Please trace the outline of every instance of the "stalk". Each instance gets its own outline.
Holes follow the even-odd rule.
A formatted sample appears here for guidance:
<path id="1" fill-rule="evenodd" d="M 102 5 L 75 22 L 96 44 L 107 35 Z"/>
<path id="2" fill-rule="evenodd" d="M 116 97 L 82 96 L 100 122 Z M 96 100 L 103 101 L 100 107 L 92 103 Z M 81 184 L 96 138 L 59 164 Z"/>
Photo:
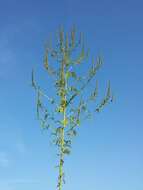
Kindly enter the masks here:
<path id="1" fill-rule="evenodd" d="M 65 141 L 64 137 L 65 139 L 64 134 L 64 130 L 66 126 L 66 123 L 64 122 L 60 132 L 60 154 L 59 169 L 58 185 L 58 190 L 62 190 L 63 183 L 64 171 L 63 173 L 64 157 L 64 139 Z M 61 78 L 63 82 L 64 80 L 63 90 L 64 88 L 64 94 L 62 94 L 61 98 L 61 102 L 64 101 L 62 102 L 66 102 L 66 92 L 65 94 L 66 88 L 66 79 L 64 69 L 64 60 L 62 63 Z M 63 121 L 67 120 L 66 119 L 66 103 L 64 103 L 63 108 Z"/>
<path id="2" fill-rule="evenodd" d="M 63 178 L 63 173 L 64 175 L 63 171 L 64 157 L 64 128 L 67 126 L 64 125 L 61 129 L 61 143 L 60 152 L 60 156 L 59 171 L 59 176 L 58 189 L 61 190 L 62 190 Z M 63 115 L 64 120 L 66 117 L 66 109 L 65 109 Z"/>

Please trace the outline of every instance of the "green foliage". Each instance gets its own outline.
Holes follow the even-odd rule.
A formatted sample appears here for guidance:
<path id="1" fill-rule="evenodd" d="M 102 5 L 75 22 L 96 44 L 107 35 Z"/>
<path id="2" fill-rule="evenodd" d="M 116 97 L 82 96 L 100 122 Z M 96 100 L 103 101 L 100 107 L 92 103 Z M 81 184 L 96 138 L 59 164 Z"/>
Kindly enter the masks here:
<path id="1" fill-rule="evenodd" d="M 107 88 L 107 92 L 106 95 L 103 99 L 99 105 L 96 109 L 97 112 L 101 111 L 102 108 L 110 101 L 112 101 L 111 94 L 110 81 Z"/>
<path id="2" fill-rule="evenodd" d="M 77 37 L 76 30 L 74 26 L 69 33 L 65 33 L 62 27 L 58 33 L 58 39 L 56 45 L 52 48 L 52 43 L 48 44 L 45 51 L 44 62 L 43 67 L 48 74 L 54 78 L 54 83 L 53 85 L 56 91 L 55 97 L 51 98 L 43 91 L 35 81 L 34 71 L 32 71 L 32 85 L 36 92 L 37 96 L 37 116 L 40 122 L 42 128 L 50 130 L 51 134 L 53 138 L 53 143 L 57 146 L 58 150 L 59 162 L 58 166 L 59 170 L 58 183 L 58 190 L 62 190 L 62 185 L 64 181 L 64 171 L 63 173 L 64 157 L 65 155 L 69 155 L 71 151 L 72 138 L 77 135 L 77 130 L 80 125 L 83 118 L 88 118 L 93 114 L 89 109 L 88 103 L 92 102 L 92 106 L 97 101 L 98 93 L 98 83 L 96 79 L 95 84 L 93 89 L 88 98 L 83 98 L 84 93 L 91 81 L 95 80 L 97 72 L 101 67 L 103 63 L 102 58 L 99 56 L 96 61 L 94 60 L 92 61 L 86 76 L 79 75 L 80 72 L 78 72 L 84 61 L 86 61 L 89 56 L 89 52 L 85 48 L 84 41 L 81 33 L 78 40 Z M 108 102 L 112 101 L 112 98 L 110 86 L 110 81 L 107 87 L 107 92 L 105 96 L 95 109 L 96 112 L 100 112 L 103 108 Z M 48 61 L 52 58 L 59 65 L 52 64 Z M 47 109 L 53 107 L 53 111 Z"/>

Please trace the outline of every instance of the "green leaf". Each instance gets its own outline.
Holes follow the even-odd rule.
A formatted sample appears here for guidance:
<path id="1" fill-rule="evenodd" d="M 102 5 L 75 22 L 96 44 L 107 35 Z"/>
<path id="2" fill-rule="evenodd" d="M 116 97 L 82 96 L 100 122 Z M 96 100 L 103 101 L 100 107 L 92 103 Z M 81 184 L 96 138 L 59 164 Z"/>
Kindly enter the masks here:
<path id="1" fill-rule="evenodd" d="M 32 87 L 34 87 L 35 91 L 37 89 L 34 79 L 34 70 L 32 70 Z"/>
<path id="2" fill-rule="evenodd" d="M 75 44 L 75 28 L 74 26 L 71 32 L 71 40 L 72 48 L 74 48 Z"/>
<path id="3" fill-rule="evenodd" d="M 107 91 L 106 95 L 99 105 L 96 109 L 97 112 L 101 112 L 100 111 L 109 101 L 111 97 L 111 90 L 110 85 L 110 81 L 109 81 L 107 89 Z"/>
<path id="4" fill-rule="evenodd" d="M 80 123 L 80 121 L 81 120 L 77 119 L 76 123 L 79 127 Z"/>
<path id="5" fill-rule="evenodd" d="M 70 154 L 70 150 L 67 148 L 65 149 L 64 149 L 63 153 L 69 155 Z"/>
<path id="6" fill-rule="evenodd" d="M 76 130 L 73 129 L 72 132 L 75 137 L 77 134 Z"/>
<path id="7" fill-rule="evenodd" d="M 63 106 L 59 106 L 59 109 L 58 107 L 57 112 L 63 113 L 64 111 L 64 110 Z"/>
<path id="8" fill-rule="evenodd" d="M 44 66 L 47 71 L 49 69 L 48 58 L 48 53 L 47 51 L 45 57 L 44 62 Z"/>
<path id="9" fill-rule="evenodd" d="M 90 100 L 95 100 L 97 98 L 98 92 L 98 82 L 96 80 L 96 86 L 93 92 L 91 93 Z"/>
<path id="10" fill-rule="evenodd" d="M 56 130 L 56 134 L 60 133 L 61 131 L 61 127 L 58 127 Z"/>
<path id="11" fill-rule="evenodd" d="M 65 74 L 67 80 L 71 75 L 71 72 L 67 71 L 69 72 L 66 72 L 66 76 Z"/>

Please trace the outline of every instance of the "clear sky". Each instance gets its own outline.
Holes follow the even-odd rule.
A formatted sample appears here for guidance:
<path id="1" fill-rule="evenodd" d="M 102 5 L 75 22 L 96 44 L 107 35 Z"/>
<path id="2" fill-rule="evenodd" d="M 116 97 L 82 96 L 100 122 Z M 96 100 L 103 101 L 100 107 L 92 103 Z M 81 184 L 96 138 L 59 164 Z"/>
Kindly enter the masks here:
<path id="1" fill-rule="evenodd" d="M 43 76 L 42 65 L 44 49 L 44 44 L 48 36 L 56 32 L 61 23 L 68 30 L 74 23 L 77 27 L 78 31 L 84 32 L 86 39 L 86 44 L 91 50 L 91 56 L 101 54 L 104 56 L 104 64 L 102 69 L 98 75 L 102 89 L 106 84 L 106 80 L 111 79 L 112 90 L 116 97 L 115 102 L 106 107 L 100 114 L 96 114 L 92 120 L 84 123 L 81 127 L 73 145 L 72 154 L 66 158 L 66 184 L 63 190 L 129 190 L 143 190 L 143 103 L 142 99 L 143 95 L 143 13 L 143 0 L 77 0 L 24 0 L 1 0 L 0 3 L 0 190 L 52 190 L 56 189 L 57 170 L 53 167 L 57 164 L 56 156 L 54 148 L 49 145 L 49 136 L 41 131 L 39 124 L 36 118 L 35 105 L 35 95 L 33 90 L 30 85 L 30 78 L 32 67 L 36 69 L 38 77 L 41 81 Z M 48 90 L 48 80 L 46 84 Z"/>

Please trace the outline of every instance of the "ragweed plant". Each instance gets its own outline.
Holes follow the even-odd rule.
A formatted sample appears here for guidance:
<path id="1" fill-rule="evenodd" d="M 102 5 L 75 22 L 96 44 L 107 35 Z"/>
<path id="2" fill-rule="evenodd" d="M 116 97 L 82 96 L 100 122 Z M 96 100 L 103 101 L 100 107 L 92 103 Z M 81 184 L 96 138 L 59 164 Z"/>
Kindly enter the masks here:
<path id="1" fill-rule="evenodd" d="M 69 155 L 71 150 L 72 141 L 73 137 L 77 135 L 77 129 L 81 124 L 81 120 L 85 119 L 91 116 L 92 112 L 100 112 L 105 105 L 109 102 L 112 101 L 112 97 L 110 87 L 110 82 L 108 82 L 107 89 L 105 96 L 97 105 L 98 87 L 98 83 L 95 78 L 97 72 L 101 67 L 103 62 L 100 56 L 95 60 L 92 60 L 88 67 L 89 68 L 85 76 L 81 73 L 81 66 L 83 63 L 88 61 L 89 55 L 89 51 L 86 51 L 83 36 L 81 33 L 77 39 L 77 37 L 75 28 L 73 27 L 70 32 L 66 33 L 62 28 L 58 31 L 58 37 L 55 45 L 54 46 L 50 43 L 46 46 L 43 66 L 48 75 L 52 77 L 54 82 L 53 87 L 54 85 L 55 92 L 54 97 L 49 97 L 47 93 L 43 91 L 39 85 L 35 81 L 34 71 L 32 71 L 32 85 L 36 92 L 37 96 L 37 116 L 41 124 L 41 127 L 50 131 L 52 137 L 52 141 L 57 147 L 59 159 L 58 168 L 58 181 L 57 186 L 58 190 L 62 190 L 63 184 L 65 180 L 64 177 L 64 161 L 65 155 Z M 92 80 L 95 80 L 94 84 L 93 89 L 90 93 L 85 93 Z M 52 58 L 54 62 L 51 64 Z M 95 109 L 90 110 L 91 107 Z"/>

